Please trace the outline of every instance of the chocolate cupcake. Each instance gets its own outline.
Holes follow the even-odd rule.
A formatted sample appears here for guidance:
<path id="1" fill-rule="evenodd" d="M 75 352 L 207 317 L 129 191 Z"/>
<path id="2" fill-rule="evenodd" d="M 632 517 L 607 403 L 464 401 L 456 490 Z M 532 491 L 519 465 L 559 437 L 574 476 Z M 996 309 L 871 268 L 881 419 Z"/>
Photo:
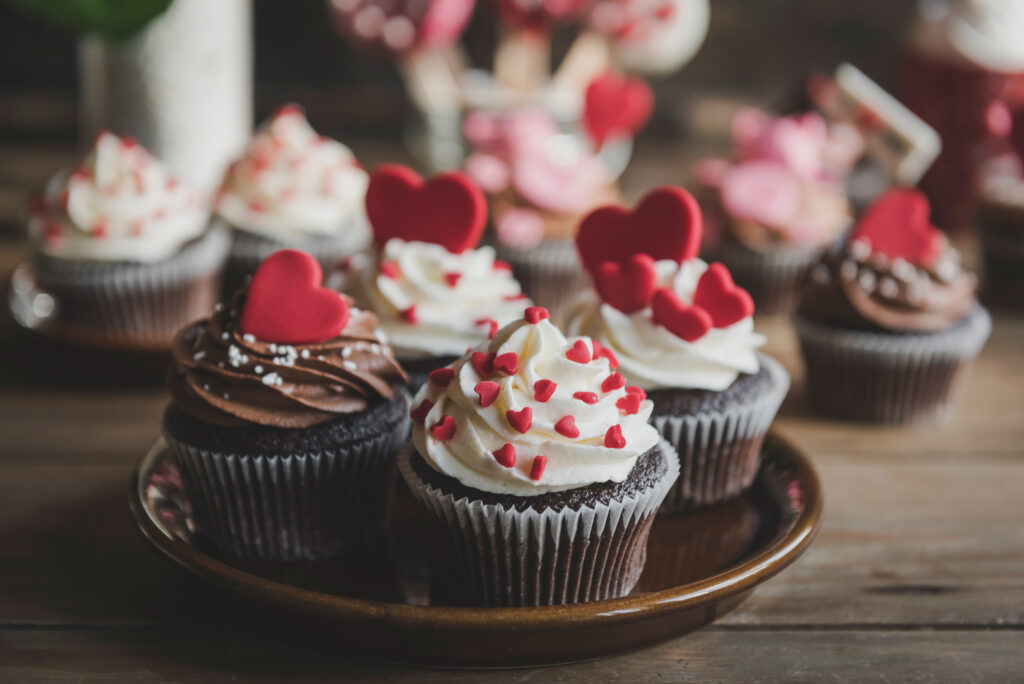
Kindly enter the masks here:
<path id="1" fill-rule="evenodd" d="M 228 248 L 228 238 L 222 230 L 206 230 L 208 215 L 201 194 L 168 175 L 158 161 L 132 139 L 121 139 L 110 133 L 101 133 L 80 167 L 57 174 L 34 202 L 27 230 L 35 248 L 30 262 L 37 287 L 53 297 L 56 311 L 50 318 L 63 337 L 91 342 L 138 346 L 167 347 L 178 329 L 209 311 L 219 295 L 220 276 Z"/>
<path id="2" fill-rule="evenodd" d="M 650 401 L 633 401 L 621 375 L 613 371 L 606 357 L 593 355 L 593 343 L 586 338 L 566 339 L 541 307 L 530 307 L 524 318 L 512 323 L 451 366 L 436 371 L 414 400 L 412 445 L 400 455 L 399 468 L 414 496 L 425 506 L 441 543 L 438 577 L 447 580 L 435 588 L 451 601 L 482 606 L 531 606 L 572 603 L 621 597 L 631 592 L 644 566 L 648 533 L 656 511 L 679 472 L 678 456 L 647 422 L 652 407 Z"/>
<path id="3" fill-rule="evenodd" d="M 377 312 L 381 330 L 408 374 L 414 391 L 424 384 L 431 370 L 447 366 L 471 347 L 494 334 L 503 325 L 519 317 L 524 307 L 530 305 L 506 263 L 496 260 L 493 247 L 477 247 L 486 217 L 486 205 L 481 193 L 466 176 L 456 173 L 441 174 L 424 183 L 412 170 L 388 164 L 374 172 L 367 195 L 368 210 L 378 251 L 364 260 L 354 260 L 340 287 L 354 294 L 359 304 Z"/>
<path id="4" fill-rule="evenodd" d="M 766 340 L 754 331 L 752 298 L 734 284 L 727 269 L 720 263 L 709 265 L 695 256 L 701 237 L 701 212 L 692 196 L 681 188 L 667 187 L 650 192 L 630 214 L 620 207 L 600 208 L 583 220 L 577 240 L 581 258 L 591 274 L 596 288 L 576 299 L 567 326 L 571 333 L 591 336 L 636 390 L 637 399 L 648 398 L 653 402 L 652 423 L 679 454 L 683 474 L 667 496 L 662 511 L 677 512 L 734 498 L 750 486 L 759 470 L 762 442 L 789 388 L 789 376 L 777 361 L 756 351 Z"/>
<path id="5" fill-rule="evenodd" d="M 828 416 L 871 422 L 902 423 L 936 420 L 948 417 L 965 371 L 990 335 L 991 319 L 976 299 L 977 278 L 960 267 L 958 253 L 948 244 L 944 236 L 930 224 L 928 200 L 917 190 L 895 189 L 885 194 L 867 211 L 848 241 L 825 255 L 812 269 L 803 291 L 795 321 L 807 370 L 807 394 L 810 404 Z"/>
<path id="6" fill-rule="evenodd" d="M 212 317 L 187 327 L 176 337 L 170 387 L 173 399 L 163 417 L 163 434 L 183 472 L 196 524 L 203 536 L 219 550 L 238 557 L 271 560 L 311 559 L 333 555 L 363 542 L 383 528 L 397 450 L 407 439 L 409 427 L 406 377 L 387 346 L 375 336 L 376 318 L 371 312 L 357 309 L 338 293 L 319 288 L 321 270 L 310 254 L 284 249 L 263 262 L 247 290 L 239 291 L 228 306 L 218 306 Z"/>
<path id="7" fill-rule="evenodd" d="M 976 217 L 983 267 L 983 297 L 986 303 L 1021 309 L 1024 305 L 1024 107 L 1014 112 L 1011 140 L 1015 153 L 995 160 L 986 165 L 982 179 Z"/>
<path id="8" fill-rule="evenodd" d="M 345 258 L 367 249 L 370 237 L 364 210 L 364 200 L 368 179 L 349 148 L 339 142 L 317 134 L 308 123 L 301 109 L 294 105 L 286 105 L 268 119 L 250 140 L 243 156 L 228 168 L 215 207 L 215 221 L 231 229 L 233 241 L 225 277 L 225 293 L 233 293 L 267 256 L 285 247 L 297 248 L 312 254 L 327 273 Z"/>

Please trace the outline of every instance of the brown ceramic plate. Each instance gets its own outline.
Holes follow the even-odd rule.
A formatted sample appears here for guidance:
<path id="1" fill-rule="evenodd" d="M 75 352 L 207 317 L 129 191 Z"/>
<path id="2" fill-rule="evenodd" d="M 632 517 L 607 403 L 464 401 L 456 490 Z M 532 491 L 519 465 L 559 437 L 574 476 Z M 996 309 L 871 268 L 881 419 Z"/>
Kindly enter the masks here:
<path id="1" fill-rule="evenodd" d="M 573 605 L 537 608 L 463 608 L 430 603 L 429 544 L 415 503 L 402 484 L 397 486 L 389 534 L 372 547 L 341 560 L 288 564 L 241 561 L 212 553 L 194 532 L 180 475 L 161 441 L 139 463 L 131 489 L 130 507 L 142 535 L 160 554 L 186 570 L 301 628 L 306 628 L 335 647 L 387 660 L 438 666 L 475 667 L 519 667 L 587 660 L 648 646 L 704 626 L 738 606 L 759 585 L 792 563 L 809 546 L 818 526 L 822 505 L 820 483 L 808 459 L 785 441 L 771 434 L 765 444 L 762 468 L 752 489 L 738 500 L 698 512 L 657 518 L 652 528 L 645 571 L 632 595 L 621 599 Z"/>

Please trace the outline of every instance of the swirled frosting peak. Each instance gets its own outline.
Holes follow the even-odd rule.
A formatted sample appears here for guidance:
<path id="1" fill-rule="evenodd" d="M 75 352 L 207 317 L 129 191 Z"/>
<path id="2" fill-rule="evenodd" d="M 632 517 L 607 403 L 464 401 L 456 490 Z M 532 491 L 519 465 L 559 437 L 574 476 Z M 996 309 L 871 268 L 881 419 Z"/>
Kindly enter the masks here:
<path id="1" fill-rule="evenodd" d="M 206 226 L 207 214 L 201 194 L 170 176 L 158 161 L 135 141 L 104 132 L 100 134 L 82 164 L 75 169 L 62 171 L 48 183 L 42 195 L 33 206 L 29 222 L 29 234 L 43 252 L 55 258 L 75 260 L 153 262 L 171 257 L 188 242 L 201 235 Z"/>
<path id="2" fill-rule="evenodd" d="M 301 428 L 329 421 L 342 415 L 363 410 L 374 402 L 394 398 L 396 385 L 404 385 L 408 381 L 389 348 L 375 334 L 377 319 L 373 313 L 351 307 L 347 324 L 340 334 L 323 342 L 291 345 L 270 343 L 242 333 L 239 327 L 246 293 L 240 290 L 229 306 L 219 305 L 211 318 L 191 325 L 178 334 L 173 345 L 174 368 L 171 378 L 172 395 L 183 410 L 208 423 L 223 425 L 257 424 L 282 428 Z"/>
<path id="3" fill-rule="evenodd" d="M 337 141 L 317 134 L 298 107 L 289 104 L 278 111 L 250 139 L 243 157 L 230 166 L 223 183 L 216 205 L 216 213 L 234 227 L 287 244 L 295 244 L 309 237 L 351 238 L 353 249 L 360 249 L 369 242 L 369 229 L 365 218 L 364 201 L 369 176 L 357 163 L 349 148 Z"/>
<path id="4" fill-rule="evenodd" d="M 413 403 L 413 441 L 420 455 L 435 469 L 469 486 L 486 492 L 525 496 L 586 486 L 594 483 L 626 480 L 637 459 L 658 443 L 658 433 L 648 422 L 653 405 L 638 388 L 628 386 L 624 377 L 615 370 L 613 357 L 588 338 L 566 338 L 551 322 L 542 308 L 530 307 L 525 317 L 513 322 L 451 366 L 434 372 Z"/>

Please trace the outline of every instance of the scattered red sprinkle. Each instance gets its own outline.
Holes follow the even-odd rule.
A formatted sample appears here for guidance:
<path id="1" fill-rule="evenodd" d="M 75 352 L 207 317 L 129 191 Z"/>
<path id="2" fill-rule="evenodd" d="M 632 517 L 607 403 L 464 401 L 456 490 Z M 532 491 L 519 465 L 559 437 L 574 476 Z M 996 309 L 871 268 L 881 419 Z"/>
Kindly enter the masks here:
<path id="1" fill-rule="evenodd" d="M 588 404 L 592 405 L 598 403 L 599 397 L 596 393 L 590 392 L 580 391 L 573 394 L 574 398 Z"/>
<path id="2" fill-rule="evenodd" d="M 442 387 L 447 387 L 450 383 L 454 375 L 454 369 L 450 367 L 445 367 L 443 368 L 435 369 L 429 373 L 430 382 L 431 382 Z"/>
<path id="3" fill-rule="evenodd" d="M 248 202 L 248 206 L 251 211 L 257 213 L 262 213 L 266 211 L 266 207 L 264 203 L 258 199 L 253 199 Z"/>
<path id="4" fill-rule="evenodd" d="M 592 350 L 593 358 L 600 358 L 603 347 L 599 341 L 593 338 L 592 343 Z"/>
<path id="5" fill-rule="evenodd" d="M 529 407 L 525 407 L 519 411 L 515 411 L 511 409 L 506 411 L 506 416 L 507 420 L 512 427 L 520 433 L 525 434 L 530 428 L 532 424 L 532 409 Z"/>
<path id="6" fill-rule="evenodd" d="M 281 190 L 280 195 L 282 199 L 289 200 L 295 198 L 298 194 L 298 189 L 292 185 Z"/>
<path id="7" fill-rule="evenodd" d="M 421 423 L 425 420 L 428 413 L 433 407 L 433 402 L 428 399 L 424 399 L 421 403 L 410 412 L 410 416 L 416 423 Z"/>
<path id="8" fill-rule="evenodd" d="M 456 424 L 453 418 L 449 415 L 444 415 L 441 420 L 434 424 L 430 429 L 432 435 L 437 439 L 443 441 L 451 439 L 455 433 Z"/>
<path id="9" fill-rule="evenodd" d="M 606 358 L 609 362 L 609 366 L 613 371 L 619 367 L 619 363 L 617 358 L 613 351 L 609 348 L 603 347 L 600 352 L 599 356 Z"/>
<path id="10" fill-rule="evenodd" d="M 638 394 L 628 394 L 616 401 L 616 407 L 626 414 L 631 415 L 638 413 L 641 401 L 642 401 Z"/>
<path id="11" fill-rule="evenodd" d="M 131 149 L 139 146 L 138 141 L 134 137 L 126 136 L 121 139 L 122 147 L 125 149 Z"/>
<path id="12" fill-rule="evenodd" d="M 107 236 L 108 232 L 108 222 L 104 219 L 98 219 L 93 225 L 91 231 L 91 235 L 96 238 L 103 238 Z"/>
<path id="13" fill-rule="evenodd" d="M 618 372 L 614 372 L 606 378 L 602 383 L 601 388 L 603 392 L 609 392 L 623 387 L 626 383 L 624 376 Z"/>
<path id="14" fill-rule="evenodd" d="M 449 287 L 454 288 L 456 287 L 462 275 L 461 273 L 455 272 L 444 272 L 444 278 Z"/>
<path id="15" fill-rule="evenodd" d="M 498 321 L 488 318 L 477 319 L 474 324 L 478 326 L 488 325 L 488 339 L 492 339 L 499 329 Z"/>
<path id="16" fill-rule="evenodd" d="M 588 364 L 591 360 L 591 350 L 582 339 L 577 339 L 570 350 L 566 352 L 565 356 L 571 361 L 582 364 Z"/>
<path id="17" fill-rule="evenodd" d="M 512 375 L 517 372 L 519 360 L 517 354 L 513 352 L 508 352 L 497 356 L 493 362 L 493 368 L 508 375 Z"/>
<path id="18" fill-rule="evenodd" d="M 131 222 L 129 227 L 132 234 L 138 236 L 142 235 L 144 227 L 144 222 L 138 219 Z"/>
<path id="19" fill-rule="evenodd" d="M 72 181 L 81 182 L 87 182 L 91 179 L 91 175 L 88 169 L 82 168 L 77 168 L 73 173 L 71 179 Z"/>
<path id="20" fill-rule="evenodd" d="M 401 317 L 407 322 L 414 325 L 418 323 L 418 317 L 415 304 L 400 312 Z"/>
<path id="21" fill-rule="evenodd" d="M 645 391 L 641 388 L 637 386 L 626 386 L 626 392 L 631 395 L 636 395 L 642 400 L 647 398 Z"/>
<path id="22" fill-rule="evenodd" d="M 471 361 L 479 376 L 485 378 L 493 372 L 494 368 L 495 353 L 486 353 L 477 351 L 472 353 Z"/>
<path id="23" fill-rule="evenodd" d="M 174 190 L 179 186 L 180 182 L 177 178 L 171 177 L 168 178 L 166 186 L 168 190 Z"/>
<path id="24" fill-rule="evenodd" d="M 502 298 L 506 301 L 516 301 L 523 300 L 527 298 L 525 294 L 521 292 L 513 295 L 507 295 Z"/>
<path id="25" fill-rule="evenodd" d="M 516 455 L 515 450 L 512 444 L 506 442 L 506 444 L 493 452 L 492 454 L 499 465 L 508 468 L 514 467 L 516 463 Z"/>
<path id="26" fill-rule="evenodd" d="M 493 269 L 501 271 L 511 271 L 512 269 L 511 265 L 507 262 L 499 259 L 495 259 L 493 263 Z"/>
<path id="27" fill-rule="evenodd" d="M 555 429 L 559 434 L 572 439 L 579 437 L 580 431 L 575 423 L 575 418 L 570 415 L 569 416 L 565 416 L 555 423 Z"/>
<path id="28" fill-rule="evenodd" d="M 397 263 L 391 260 L 382 260 L 379 268 L 381 275 L 391 279 L 398 277 L 400 271 Z"/>
<path id="29" fill-rule="evenodd" d="M 536 324 L 545 319 L 548 319 L 550 316 L 549 312 L 546 308 L 537 306 L 529 307 L 525 310 L 524 319 L 531 324 Z"/>
<path id="30" fill-rule="evenodd" d="M 484 380 L 477 383 L 474 390 L 479 397 L 481 406 L 486 408 L 492 405 L 500 394 L 500 385 L 496 382 Z"/>
<path id="31" fill-rule="evenodd" d="M 546 403 L 551 397 L 557 388 L 557 384 L 551 380 L 547 379 L 541 379 L 536 382 L 533 387 L 535 395 L 535 400 L 541 403 Z"/>
<path id="32" fill-rule="evenodd" d="M 535 481 L 539 481 L 542 477 L 548 460 L 546 456 L 538 455 L 535 458 L 531 467 L 530 478 Z"/>
<path id="33" fill-rule="evenodd" d="M 661 21 L 667 21 L 671 19 L 675 13 L 676 9 L 672 3 L 665 3 L 657 8 L 654 13 L 654 16 Z"/>
<path id="34" fill-rule="evenodd" d="M 162 207 L 156 210 L 153 215 L 156 220 L 163 220 L 166 216 L 166 209 Z"/>
<path id="35" fill-rule="evenodd" d="M 62 240 L 64 236 L 62 228 L 58 222 L 52 221 L 47 223 L 44 229 L 44 241 L 48 244 L 54 244 Z"/>
<path id="36" fill-rule="evenodd" d="M 625 439 L 622 434 L 621 425 L 613 425 L 606 432 L 604 440 L 604 447 L 616 449 L 625 447 L 626 443 Z"/>

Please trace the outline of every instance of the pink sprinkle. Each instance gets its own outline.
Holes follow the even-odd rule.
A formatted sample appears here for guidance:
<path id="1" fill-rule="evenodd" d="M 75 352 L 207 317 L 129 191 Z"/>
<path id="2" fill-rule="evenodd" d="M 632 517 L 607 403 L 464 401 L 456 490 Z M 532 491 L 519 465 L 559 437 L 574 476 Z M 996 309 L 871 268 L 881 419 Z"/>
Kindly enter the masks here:
<path id="1" fill-rule="evenodd" d="M 604 446 L 608 448 L 619 449 L 625 447 L 626 442 L 622 434 L 621 425 L 612 425 L 605 434 L 604 442 Z"/>
<path id="2" fill-rule="evenodd" d="M 576 425 L 574 417 L 570 415 L 571 416 L 565 416 L 555 423 L 555 430 L 560 434 L 568 438 L 573 439 L 579 437 L 580 431 Z"/>
<path id="3" fill-rule="evenodd" d="M 446 441 L 454 437 L 456 426 L 454 419 L 449 415 L 444 415 L 441 419 L 430 428 L 431 434 L 437 439 L 441 441 Z"/>
<path id="4" fill-rule="evenodd" d="M 532 324 L 536 324 L 545 319 L 547 319 L 551 316 L 546 308 L 537 306 L 529 307 L 525 310 L 524 317 L 527 323 Z"/>
<path id="5" fill-rule="evenodd" d="M 546 456 L 539 455 L 534 458 L 530 473 L 530 478 L 535 481 L 539 481 L 542 477 L 548 460 Z"/>
<path id="6" fill-rule="evenodd" d="M 493 269 L 500 271 L 512 271 L 512 267 L 506 261 L 495 259 L 493 263 Z"/>
<path id="7" fill-rule="evenodd" d="M 535 395 L 535 400 L 541 403 L 545 403 L 551 398 L 557 387 L 556 383 L 548 379 L 541 379 L 536 382 L 533 387 Z"/>
<path id="8" fill-rule="evenodd" d="M 444 272 L 444 278 L 449 287 L 454 288 L 456 287 L 460 279 L 462 274 L 457 272 Z"/>
<path id="9" fill-rule="evenodd" d="M 571 349 L 566 352 L 565 357 L 571 361 L 582 364 L 588 364 L 591 360 L 591 351 L 583 340 L 576 340 Z"/>
<path id="10" fill-rule="evenodd" d="M 599 397 L 596 393 L 580 391 L 573 394 L 574 398 L 590 405 L 598 403 Z"/>
<path id="11" fill-rule="evenodd" d="M 407 322 L 414 325 L 418 323 L 418 317 L 415 304 L 400 312 L 401 317 Z"/>
<path id="12" fill-rule="evenodd" d="M 639 396 L 641 400 L 646 399 L 647 395 L 643 389 L 637 386 L 627 386 L 626 389 L 627 394 Z"/>
<path id="13" fill-rule="evenodd" d="M 93 225 L 91 232 L 92 237 L 97 238 L 103 238 L 107 236 L 108 232 L 108 223 L 106 219 L 98 219 Z"/>
<path id="14" fill-rule="evenodd" d="M 517 354 L 513 352 L 509 352 L 496 356 L 493 363 L 493 368 L 508 375 L 513 375 L 517 371 L 519 360 Z"/>
<path id="15" fill-rule="evenodd" d="M 450 367 L 446 367 L 442 368 L 436 369 L 429 373 L 429 378 L 431 383 L 438 385 L 442 387 L 447 387 L 450 383 L 454 375 L 454 369 Z"/>
<path id="16" fill-rule="evenodd" d="M 602 383 L 601 388 L 603 392 L 611 392 L 625 386 L 626 381 L 623 375 L 618 372 L 614 372 L 606 378 Z"/>
<path id="17" fill-rule="evenodd" d="M 433 408 L 433 402 L 428 399 L 424 399 L 421 403 L 410 412 L 410 416 L 416 423 L 422 423 L 431 409 Z"/>
<path id="18" fill-rule="evenodd" d="M 516 454 L 513 445 L 507 443 L 492 453 L 493 456 L 498 463 L 504 467 L 511 468 L 515 466 L 516 462 Z"/>
<path id="19" fill-rule="evenodd" d="M 397 263 L 391 260 L 383 260 L 380 264 L 380 274 L 386 277 L 393 279 L 398 277 L 400 271 Z"/>
<path id="20" fill-rule="evenodd" d="M 499 328 L 497 321 L 489 318 L 482 318 L 477 320 L 473 323 L 478 326 L 488 326 L 488 339 L 493 339 Z"/>

